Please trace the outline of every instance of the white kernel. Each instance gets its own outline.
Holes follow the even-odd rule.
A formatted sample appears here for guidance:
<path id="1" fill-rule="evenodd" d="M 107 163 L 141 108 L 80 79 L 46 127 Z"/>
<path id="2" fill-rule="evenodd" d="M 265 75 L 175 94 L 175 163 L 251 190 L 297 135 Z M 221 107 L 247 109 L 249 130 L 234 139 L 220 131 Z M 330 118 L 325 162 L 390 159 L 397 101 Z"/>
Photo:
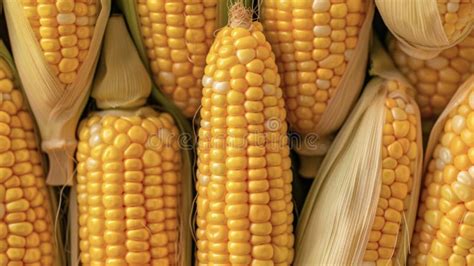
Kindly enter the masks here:
<path id="1" fill-rule="evenodd" d="M 3 100 L 11 100 L 11 94 L 9 93 L 4 93 L 2 94 Z"/>
<path id="2" fill-rule="evenodd" d="M 469 174 L 473 177 L 474 177 L 474 166 L 471 166 L 468 170 Z"/>
<path id="3" fill-rule="evenodd" d="M 447 11 L 451 13 L 456 13 L 459 9 L 459 3 L 455 3 L 451 2 L 447 4 Z"/>
<path id="4" fill-rule="evenodd" d="M 205 87 L 212 87 L 213 81 L 212 77 L 205 75 L 204 75 L 202 79 L 202 85 Z"/>
<path id="5" fill-rule="evenodd" d="M 325 90 L 330 88 L 330 81 L 326 80 L 318 79 L 316 82 L 316 84 L 319 90 L 320 89 Z"/>
<path id="6" fill-rule="evenodd" d="M 56 18 L 59 25 L 67 25 L 74 24 L 76 21 L 76 17 L 74 13 L 59 13 Z"/>
<path id="7" fill-rule="evenodd" d="M 199 177 L 199 181 L 201 185 L 208 185 L 209 181 L 210 181 L 210 177 L 207 175 L 198 175 Z"/>
<path id="8" fill-rule="evenodd" d="M 214 82 L 212 87 L 213 91 L 213 92 L 218 93 L 224 94 L 225 93 L 229 90 L 230 86 L 228 82 L 222 81 L 224 82 Z"/>
<path id="9" fill-rule="evenodd" d="M 465 185 L 470 187 L 474 187 L 474 177 L 469 174 L 469 173 L 465 171 L 461 171 L 457 176 L 457 182 L 458 182 Z"/>
<path id="10" fill-rule="evenodd" d="M 89 139 L 89 145 L 92 147 L 94 147 L 100 144 L 101 143 L 101 139 L 99 134 L 93 134 Z"/>
<path id="11" fill-rule="evenodd" d="M 443 161 L 443 163 L 448 164 L 452 162 L 452 155 L 449 149 L 445 147 L 441 147 L 439 151 L 439 159 Z"/>
<path id="12" fill-rule="evenodd" d="M 99 161 L 96 160 L 90 157 L 89 157 L 86 162 L 86 166 L 88 170 L 96 170 L 99 166 Z"/>
<path id="13" fill-rule="evenodd" d="M 98 123 L 96 123 L 92 125 L 89 130 L 90 130 L 90 134 L 91 136 L 93 135 L 97 135 L 99 134 L 101 129 L 101 125 Z"/>
<path id="14" fill-rule="evenodd" d="M 465 119 L 463 116 L 459 115 L 455 115 L 452 119 L 452 128 L 454 132 L 460 134 L 460 133 L 465 127 Z"/>
<path id="15" fill-rule="evenodd" d="M 313 0 L 313 3 L 312 8 L 313 12 L 324 12 L 329 10 L 330 6 L 330 1 L 328 0 Z"/>
<path id="16" fill-rule="evenodd" d="M 201 128 L 209 129 L 211 127 L 211 123 L 209 121 L 201 120 L 200 124 L 201 126 Z"/>
<path id="17" fill-rule="evenodd" d="M 330 35 L 331 33 L 331 29 L 329 25 L 322 25 L 324 26 L 316 25 L 318 26 L 314 26 L 313 30 L 314 36 L 319 37 L 325 37 Z"/>

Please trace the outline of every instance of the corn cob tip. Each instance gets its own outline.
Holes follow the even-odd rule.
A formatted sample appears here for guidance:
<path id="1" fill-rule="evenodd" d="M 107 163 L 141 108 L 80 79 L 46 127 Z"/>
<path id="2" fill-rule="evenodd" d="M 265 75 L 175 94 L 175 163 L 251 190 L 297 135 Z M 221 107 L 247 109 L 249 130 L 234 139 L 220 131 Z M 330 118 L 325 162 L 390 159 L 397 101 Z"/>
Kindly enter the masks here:
<path id="1" fill-rule="evenodd" d="M 253 11 L 251 9 L 247 9 L 242 1 L 237 1 L 237 2 L 233 4 L 229 10 L 229 23 L 230 27 L 235 28 L 240 27 L 245 28 L 249 28 L 252 24 L 252 15 Z"/>

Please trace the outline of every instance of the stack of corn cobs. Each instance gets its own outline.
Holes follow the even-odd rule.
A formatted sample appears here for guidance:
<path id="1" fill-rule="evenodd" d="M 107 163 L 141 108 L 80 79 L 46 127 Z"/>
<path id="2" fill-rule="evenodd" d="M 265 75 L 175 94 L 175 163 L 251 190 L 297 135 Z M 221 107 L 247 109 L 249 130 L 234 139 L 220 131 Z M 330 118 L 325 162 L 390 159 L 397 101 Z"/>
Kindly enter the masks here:
<path id="1" fill-rule="evenodd" d="M 0 266 L 35 265 L 364 265 L 474 265 L 474 0 L 74 0 L 3 0 L 0 24 L 0 131 Z"/>

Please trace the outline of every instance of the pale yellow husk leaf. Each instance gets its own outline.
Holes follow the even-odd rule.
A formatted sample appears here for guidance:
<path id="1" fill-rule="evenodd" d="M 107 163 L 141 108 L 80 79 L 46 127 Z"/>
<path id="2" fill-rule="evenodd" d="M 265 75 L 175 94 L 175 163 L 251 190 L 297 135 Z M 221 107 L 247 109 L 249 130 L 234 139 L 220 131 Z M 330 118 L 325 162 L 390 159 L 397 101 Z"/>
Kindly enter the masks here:
<path id="1" fill-rule="evenodd" d="M 358 42 L 352 57 L 348 63 L 347 68 L 342 77 L 335 94 L 329 102 L 326 110 L 317 125 L 317 130 L 310 136 L 306 135 L 301 137 L 301 143 L 294 148 L 300 156 L 301 164 L 299 172 L 304 178 L 315 178 L 319 167 L 319 163 L 322 159 L 331 143 L 333 138 L 332 134 L 339 129 L 346 119 L 349 113 L 352 109 L 363 87 L 365 77 L 372 31 L 372 25 L 375 9 L 375 4 L 369 0 L 369 5 L 365 19 L 360 31 Z M 316 141 L 318 145 L 306 145 L 306 141 Z"/>
<path id="2" fill-rule="evenodd" d="M 383 127 L 385 120 L 384 103 L 389 94 L 388 90 L 383 85 L 386 81 L 395 80 L 409 87 L 408 82 L 398 73 L 377 41 L 371 58 L 373 59 L 371 73 L 376 76 L 367 85 L 361 98 L 329 149 L 308 195 L 297 227 L 295 265 L 362 265 L 364 255 L 375 216 L 382 180 L 382 145 Z M 422 153 L 419 152 L 415 162 L 417 166 L 413 175 L 413 187 L 409 197 L 407 210 L 404 214 L 405 218 L 399 237 L 396 254 L 392 258 L 397 265 L 404 265 L 409 251 L 409 246 L 416 216 L 417 202 L 421 180 Z M 418 124 L 421 125 L 419 111 L 414 100 L 406 93 L 405 96 L 416 109 Z M 418 127 L 417 138 L 418 150 L 421 151 L 421 129 Z"/>
<path id="3" fill-rule="evenodd" d="M 100 0 L 100 10 L 88 54 L 78 72 L 78 78 L 72 83 L 66 86 L 62 85 L 47 63 L 40 46 L 30 25 L 24 14 L 21 1 L 4 1 L 5 14 L 8 25 L 11 43 L 16 65 L 27 97 L 39 126 L 42 139 L 41 149 L 48 154 L 49 162 L 49 171 L 47 179 L 47 183 L 51 185 L 71 185 L 73 177 L 73 158 L 77 143 L 75 135 L 77 124 L 89 95 L 89 91 L 94 75 L 103 36 L 109 15 L 111 6 L 111 0 Z"/>

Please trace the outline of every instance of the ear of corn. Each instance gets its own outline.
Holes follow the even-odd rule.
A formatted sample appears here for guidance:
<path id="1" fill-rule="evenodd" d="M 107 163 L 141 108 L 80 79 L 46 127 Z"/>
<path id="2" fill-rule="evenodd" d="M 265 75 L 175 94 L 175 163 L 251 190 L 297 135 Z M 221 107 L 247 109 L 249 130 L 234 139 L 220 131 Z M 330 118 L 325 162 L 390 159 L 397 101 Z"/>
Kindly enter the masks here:
<path id="1" fill-rule="evenodd" d="M 357 105 L 331 146 L 318 173 L 306 200 L 297 228 L 297 236 L 295 264 L 300 265 L 359 265 L 366 263 L 381 265 L 393 265 L 404 264 L 407 257 L 416 210 L 420 180 L 422 158 L 420 117 L 418 109 L 403 78 L 393 70 L 393 66 L 382 50 L 379 43 L 374 50 L 372 72 L 378 76 L 370 81 Z"/>
<path id="2" fill-rule="evenodd" d="M 409 260 L 409 265 L 474 265 L 474 176 L 472 164 L 474 163 L 473 148 L 474 89 L 474 77 L 470 77 L 460 88 L 438 120 L 433 129 L 429 142 L 425 159 L 426 172 L 414 237 L 412 243 L 412 253 Z"/>
<path id="3" fill-rule="evenodd" d="M 471 31 L 473 26 L 474 10 L 474 3 L 469 0 L 422 0 L 418 1 L 402 0 L 398 1 L 390 0 L 376 0 L 377 7 L 385 23 L 391 31 L 401 43 L 401 48 L 411 56 L 421 59 L 430 59 L 436 56 L 444 50 L 462 41 Z M 412 27 L 407 27 L 407 25 L 417 25 Z"/>
<path id="4" fill-rule="evenodd" d="M 82 264 L 124 265 L 129 264 L 144 265 L 148 264 L 161 265 L 175 265 L 179 263 L 178 256 L 180 218 L 179 214 L 181 187 L 181 158 L 177 141 L 178 131 L 170 115 L 157 113 L 151 109 L 144 108 L 133 111 L 104 111 L 92 114 L 82 122 L 79 131 L 80 140 L 76 157 L 78 161 L 77 190 L 79 216 L 80 256 Z"/>
<path id="5" fill-rule="evenodd" d="M 123 0 L 118 2 L 126 15 L 129 26 L 132 30 L 136 44 L 139 48 L 141 55 L 153 76 L 155 83 L 164 95 L 178 107 L 186 117 L 192 117 L 199 107 L 202 87 L 201 80 L 204 73 L 205 58 L 213 39 L 216 20 L 216 0 L 183 1 L 183 0 L 172 1 L 158 0 Z"/>
<path id="6" fill-rule="evenodd" d="M 71 84 L 77 77 L 77 73 L 87 56 L 98 15 L 100 8 L 100 0 L 70 0 L 66 1 L 58 0 L 20 0 L 22 3 L 24 14 L 31 26 L 39 43 L 46 60 L 50 65 L 52 71 L 59 79 L 62 84 Z"/>
<path id="7" fill-rule="evenodd" d="M 196 260 L 198 265 L 232 264 L 241 265 L 291 265 L 293 258 L 293 229 L 292 176 L 288 145 L 286 117 L 278 73 L 271 47 L 262 32 L 262 25 L 257 22 L 251 22 L 251 13 L 243 8 L 242 3 L 236 3 L 229 12 L 229 26 L 223 27 L 217 35 L 208 55 L 203 84 L 203 93 L 198 145 L 197 202 Z"/>
<path id="8" fill-rule="evenodd" d="M 41 154 L 39 152 L 35 134 L 35 127 L 33 119 L 29 112 L 27 103 L 18 87 L 19 83 L 16 78 L 11 58 L 2 42 L 0 42 L 0 265 L 23 265 L 23 263 L 31 265 L 63 265 L 63 250 L 60 251 L 60 238 L 55 236 L 54 229 L 59 230 L 53 214 L 56 210 L 56 201 L 49 195 L 49 191 L 45 183 Z"/>
<path id="9" fill-rule="evenodd" d="M 6 19 L 9 27 L 9 34 L 15 59 L 25 92 L 31 106 L 39 127 L 42 139 L 41 148 L 48 154 L 49 162 L 49 170 L 46 183 L 56 185 L 72 184 L 73 178 L 73 160 L 77 142 L 75 134 L 80 115 L 86 103 L 93 77 L 103 34 L 109 14 L 111 6 L 110 0 L 23 0 L 19 1 L 4 1 Z"/>
<path id="10" fill-rule="evenodd" d="M 472 74 L 474 74 L 474 32 L 470 32 L 472 33 L 457 45 L 442 51 L 439 55 L 431 59 L 424 60 L 413 57 L 406 53 L 401 49 L 400 42 L 392 37 L 389 43 L 389 49 L 392 57 L 395 63 L 400 70 L 414 86 L 417 94 L 416 99 L 421 111 L 422 118 L 436 118 L 443 110 L 460 85 Z"/>
<path id="11" fill-rule="evenodd" d="M 180 151 L 178 140 L 180 132 L 173 117 L 169 114 L 155 111 L 149 107 L 141 107 L 151 90 L 151 81 L 127 33 L 125 22 L 122 17 L 111 17 L 105 39 L 103 55 L 92 94 L 99 106 L 110 109 L 93 113 L 81 123 L 79 130 L 79 144 L 76 158 L 78 162 L 77 171 L 77 208 L 79 223 L 79 246 L 81 263 L 88 265 L 190 265 L 191 251 L 190 232 L 187 226 L 191 202 L 191 167 L 188 151 Z M 124 58 L 119 56 L 128 53 Z"/>

